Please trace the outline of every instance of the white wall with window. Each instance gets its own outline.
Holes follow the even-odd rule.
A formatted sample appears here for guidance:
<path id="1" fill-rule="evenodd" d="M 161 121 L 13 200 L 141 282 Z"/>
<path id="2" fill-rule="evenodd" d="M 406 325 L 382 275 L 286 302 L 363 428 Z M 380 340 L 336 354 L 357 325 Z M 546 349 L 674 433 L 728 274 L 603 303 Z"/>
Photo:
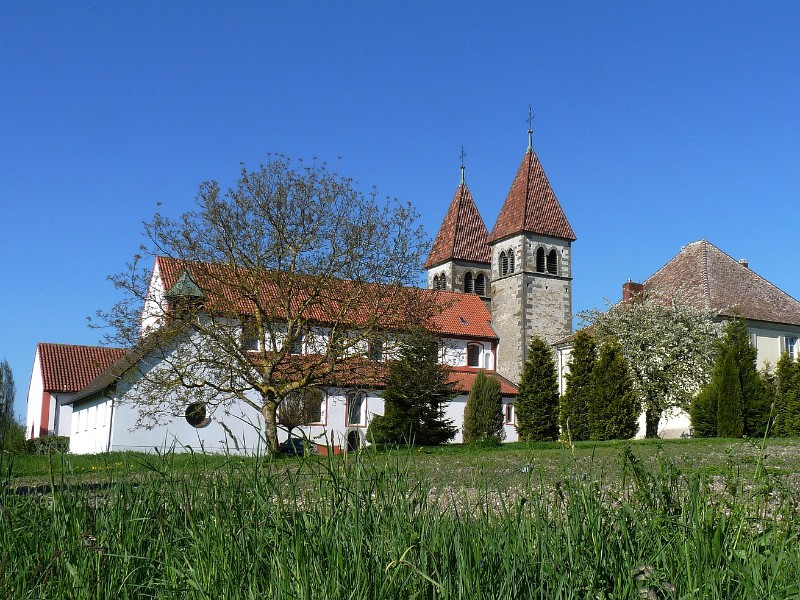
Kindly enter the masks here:
<path id="1" fill-rule="evenodd" d="M 442 346 L 440 363 L 453 367 L 472 367 L 490 370 L 494 370 L 495 366 L 494 350 L 492 342 L 487 340 L 469 340 L 450 338 L 443 340 Z"/>
<path id="2" fill-rule="evenodd" d="M 758 369 L 764 368 L 766 362 L 770 368 L 774 369 L 783 352 L 787 352 L 796 359 L 800 353 L 800 327 L 796 326 L 756 322 L 752 321 L 747 323 L 751 342 L 756 348 L 758 353 L 757 360 Z"/>

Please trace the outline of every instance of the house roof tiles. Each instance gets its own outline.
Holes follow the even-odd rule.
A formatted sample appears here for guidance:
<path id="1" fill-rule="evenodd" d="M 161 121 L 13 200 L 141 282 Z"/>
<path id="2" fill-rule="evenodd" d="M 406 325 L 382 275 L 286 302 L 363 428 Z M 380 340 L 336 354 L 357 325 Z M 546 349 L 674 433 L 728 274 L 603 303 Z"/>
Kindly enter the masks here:
<path id="1" fill-rule="evenodd" d="M 683 301 L 698 307 L 714 309 L 727 316 L 737 315 L 750 320 L 796 325 L 800 325 L 800 302 L 724 252 L 706 240 L 699 240 L 684 247 L 676 256 L 644 282 L 644 292 L 654 291 L 671 296 L 678 295 Z"/>
<path id="2" fill-rule="evenodd" d="M 77 392 L 83 388 L 118 359 L 125 354 L 125 350 L 117 348 L 46 343 L 39 343 L 37 347 L 39 358 L 44 391 L 53 392 Z"/>
<path id="3" fill-rule="evenodd" d="M 539 234 L 574 241 L 576 237 L 556 197 L 538 158 L 533 149 L 529 149 L 524 156 L 496 222 L 488 239 L 490 243 L 524 232 Z"/>
<path id="4" fill-rule="evenodd" d="M 487 244 L 488 232 L 476 206 L 473 198 L 466 184 L 462 182 L 457 189 L 445 217 L 441 227 L 433 243 L 431 251 L 422 268 L 428 269 L 444 262 L 452 260 L 460 260 L 483 263 L 491 263 L 491 251 Z"/>

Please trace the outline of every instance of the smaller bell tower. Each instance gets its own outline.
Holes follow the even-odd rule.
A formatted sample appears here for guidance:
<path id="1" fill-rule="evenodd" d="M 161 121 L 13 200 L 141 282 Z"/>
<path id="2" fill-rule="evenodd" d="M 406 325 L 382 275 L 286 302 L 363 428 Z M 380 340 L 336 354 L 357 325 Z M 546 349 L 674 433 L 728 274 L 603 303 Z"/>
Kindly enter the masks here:
<path id="1" fill-rule="evenodd" d="M 478 211 L 469 189 L 465 182 L 464 152 L 462 147 L 461 179 L 423 268 L 427 270 L 427 284 L 430 289 L 452 291 L 466 293 L 475 293 L 488 302 L 490 296 L 491 254 L 487 243 L 488 231 Z"/>

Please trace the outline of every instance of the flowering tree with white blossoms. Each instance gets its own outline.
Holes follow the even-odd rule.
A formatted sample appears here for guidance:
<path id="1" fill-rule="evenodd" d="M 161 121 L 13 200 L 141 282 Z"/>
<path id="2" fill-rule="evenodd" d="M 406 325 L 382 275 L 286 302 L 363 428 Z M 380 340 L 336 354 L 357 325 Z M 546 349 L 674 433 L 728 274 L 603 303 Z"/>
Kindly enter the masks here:
<path id="1" fill-rule="evenodd" d="M 664 412 L 677 409 L 688 409 L 693 397 L 709 380 L 717 352 L 716 342 L 722 333 L 722 325 L 715 310 L 694 307 L 681 301 L 679 297 L 669 297 L 656 293 L 647 293 L 636 296 L 628 302 L 610 305 L 606 312 L 595 308 L 578 314 L 583 325 L 592 325 L 594 334 L 600 344 L 605 337 L 618 338 L 630 368 L 635 387 L 646 413 L 646 437 L 656 437 L 660 418 Z"/>

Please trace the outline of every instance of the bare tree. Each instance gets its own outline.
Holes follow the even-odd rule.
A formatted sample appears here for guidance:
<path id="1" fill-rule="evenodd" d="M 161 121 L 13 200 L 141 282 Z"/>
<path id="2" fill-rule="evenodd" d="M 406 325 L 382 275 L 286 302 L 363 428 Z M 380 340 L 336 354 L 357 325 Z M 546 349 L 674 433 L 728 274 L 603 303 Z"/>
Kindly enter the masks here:
<path id="1" fill-rule="evenodd" d="M 302 166 L 279 154 L 253 172 L 243 167 L 237 185 L 224 194 L 214 181 L 201 184 L 195 209 L 175 220 L 160 214 L 144 225 L 148 242 L 124 272 L 110 279 L 125 295 L 110 311 L 97 313 L 112 330 L 105 341 L 137 347 L 127 373 L 135 382 L 128 396 L 136 400 L 142 426 L 162 422 L 181 412 L 188 402 L 200 402 L 211 411 L 235 401 L 244 402 L 262 414 L 268 451 L 278 454 L 277 409 L 288 396 L 315 386 L 369 384 L 376 378 L 375 348 L 411 324 L 428 323 L 437 310 L 434 294 L 408 286 L 416 281 L 428 243 L 412 206 L 358 191 L 353 181 L 328 169 L 324 163 Z M 157 268 L 141 268 L 144 257 L 153 257 Z"/>

